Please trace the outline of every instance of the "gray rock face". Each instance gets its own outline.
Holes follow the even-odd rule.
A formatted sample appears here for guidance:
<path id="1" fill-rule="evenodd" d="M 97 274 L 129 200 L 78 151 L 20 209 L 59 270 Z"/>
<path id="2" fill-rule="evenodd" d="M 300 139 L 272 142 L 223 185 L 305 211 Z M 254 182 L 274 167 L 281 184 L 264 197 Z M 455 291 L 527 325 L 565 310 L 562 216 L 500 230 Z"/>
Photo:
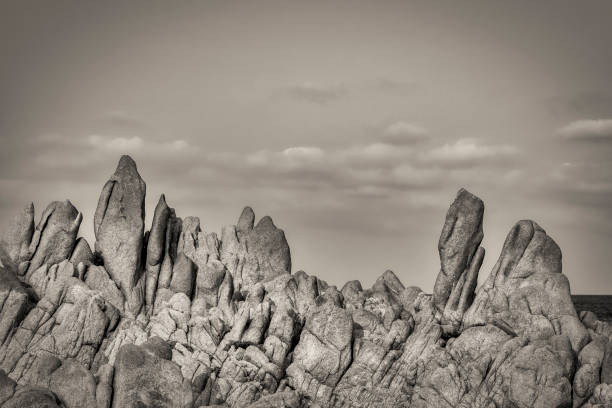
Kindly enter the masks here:
<path id="1" fill-rule="evenodd" d="M 166 355 L 155 347 L 155 343 L 149 342 L 141 346 L 130 344 L 124 345 L 119 351 L 115 364 L 114 381 L 113 385 L 114 393 L 112 407 L 137 407 L 141 406 L 160 407 L 192 407 L 191 394 L 191 387 L 189 383 L 184 382 L 179 365 L 169 360 Z"/>
<path id="2" fill-rule="evenodd" d="M 144 221 L 144 203 L 146 191 L 146 185 L 138 173 L 135 162 L 128 156 L 122 156 L 115 172 L 104 186 L 99 199 L 94 219 L 94 231 L 97 240 L 95 246 L 104 259 L 104 265 L 111 277 L 118 285 L 130 305 L 129 310 L 136 315 L 142 306 L 144 282 L 139 283 L 142 274 L 140 261 L 143 243 Z M 140 284 L 140 288 L 135 287 Z"/>
<path id="3" fill-rule="evenodd" d="M 492 272 L 477 293 L 473 303 L 466 313 L 463 323 L 465 327 L 484 324 L 493 324 L 515 335 L 523 335 L 533 340 L 547 338 L 557 334 L 568 335 L 575 353 L 579 352 L 589 339 L 588 331 L 580 322 L 572 302 L 567 278 L 561 272 L 561 251 L 552 238 L 538 225 L 532 221 L 520 221 L 515 225 L 506 238 L 501 254 Z"/>
<path id="4" fill-rule="evenodd" d="M 77 239 L 74 249 L 70 257 L 70 262 L 74 265 L 78 265 L 82 262 L 86 265 L 90 265 L 94 260 L 94 256 L 92 252 L 89 244 L 85 238 L 82 237 Z"/>
<path id="5" fill-rule="evenodd" d="M 17 279 L 15 275 L 5 268 L 0 267 L 0 337 L 0 341 L 4 342 L 9 334 L 22 320 L 25 316 L 34 306 L 37 300 L 35 294 Z"/>
<path id="6" fill-rule="evenodd" d="M 483 230 L 482 226 L 484 210 L 484 205 L 481 200 L 462 188 L 448 210 L 439 241 L 438 248 L 441 264 L 441 268 L 436 280 L 433 293 L 433 301 L 438 311 L 442 313 L 442 321 L 445 332 L 456 334 L 460 325 L 465 311 L 472 301 L 478 278 L 478 273 L 484 257 L 484 249 L 479 246 L 483 236 Z"/>
<path id="7" fill-rule="evenodd" d="M 238 222 L 236 226 L 236 233 L 239 240 L 242 240 L 244 236 L 248 235 L 253 229 L 255 220 L 255 216 L 254 212 L 251 207 L 245 207 L 239 218 Z"/>
<path id="8" fill-rule="evenodd" d="M 448 211 L 439 241 L 440 271 L 431 295 L 415 287 L 406 287 L 394 272 L 387 270 L 367 289 L 358 281 L 347 282 L 341 289 L 302 271 L 292 274 L 290 252 L 285 235 L 267 216 L 256 222 L 252 208 L 246 206 L 235 225 L 224 227 L 220 235 L 207 231 L 197 217 L 179 218 L 162 195 L 157 203 L 150 231 L 143 235 L 145 186 L 129 156 L 122 158 L 114 175 L 104 187 L 95 216 L 96 254 L 77 234 L 81 216 L 68 201 L 51 203 L 34 229 L 34 208 L 27 205 L 0 241 L 0 407 L 121 407 L 342 408 L 383 407 L 387 408 L 612 407 L 612 326 L 590 312 L 576 313 L 570 297 L 569 284 L 561 269 L 561 251 L 552 238 L 533 221 L 520 221 L 510 230 L 496 266 L 480 288 L 475 287 L 485 253 L 482 247 L 484 205 L 480 199 L 461 189 Z"/>
<path id="9" fill-rule="evenodd" d="M 166 241 L 167 230 L 169 217 L 171 216 L 171 209 L 167 206 L 164 195 L 162 194 L 155 209 L 153 220 L 147 244 L 146 263 L 145 302 L 148 307 L 154 306 L 154 300 L 161 268 L 167 248 Z"/>
<path id="10" fill-rule="evenodd" d="M 9 267 L 16 271 L 19 270 L 19 265 L 23 262 L 29 261 L 31 257 L 30 246 L 34 232 L 34 205 L 31 203 L 24 207 L 21 213 L 14 218 L 9 226 L 4 232 L 0 241 L 0 260 L 5 267 Z"/>
<path id="11" fill-rule="evenodd" d="M 443 311 L 455 284 L 459 279 L 469 268 L 483 237 L 483 230 L 482 226 L 484 210 L 484 205 L 481 200 L 462 188 L 448 210 L 438 245 L 441 264 L 441 269 L 434 286 L 433 301 L 439 311 Z"/>
<path id="12" fill-rule="evenodd" d="M 257 224 L 246 236 L 245 240 L 248 251 L 255 256 L 263 273 L 264 279 L 268 279 L 280 274 L 291 272 L 291 264 L 290 251 L 283 231 L 277 228 L 269 216 L 264 216 Z"/>
<path id="13" fill-rule="evenodd" d="M 42 214 L 41 219 L 34 231 L 29 251 L 31 255 L 26 273 L 30 273 L 34 271 L 44 264 L 53 264 L 58 263 L 70 257 L 75 243 L 82 216 L 70 202 L 67 200 L 63 202 L 54 202 L 49 205 Z"/>
<path id="14" fill-rule="evenodd" d="M 297 389 L 307 393 L 311 392 L 312 381 L 318 382 L 320 386 L 325 386 L 333 389 L 336 385 L 352 361 L 352 342 L 353 322 L 350 314 L 334 305 L 327 304 L 308 318 L 298 343 L 294 351 L 293 362 L 288 370 L 292 373 L 289 380 Z M 311 379 L 308 384 L 303 384 L 306 378 Z M 316 397 L 316 392 L 311 396 Z"/>

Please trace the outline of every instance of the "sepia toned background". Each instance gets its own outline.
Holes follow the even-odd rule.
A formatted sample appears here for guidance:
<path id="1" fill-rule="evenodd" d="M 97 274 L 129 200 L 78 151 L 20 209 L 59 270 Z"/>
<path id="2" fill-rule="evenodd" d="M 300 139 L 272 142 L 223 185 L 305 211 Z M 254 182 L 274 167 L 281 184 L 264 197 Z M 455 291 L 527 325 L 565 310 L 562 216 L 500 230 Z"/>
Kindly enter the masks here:
<path id="1" fill-rule="evenodd" d="M 468 189 L 486 202 L 483 246 L 488 250 L 480 278 L 489 274 L 511 225 L 519 219 L 531 218 L 544 227 L 563 249 L 565 271 L 575 293 L 612 294 L 612 23 L 612 2 L 606 1 L 472 1 L 388 1 L 169 2 L 27 1 L 0 2 L 0 228 L 26 203 L 34 200 L 38 217 L 49 201 L 69 198 L 84 215 L 81 233 L 93 243 L 93 214 L 101 188 L 123 153 L 131 154 L 148 186 L 147 225 L 161 192 L 179 216 L 198 215 L 205 231 L 219 231 L 222 225 L 235 223 L 243 205 L 251 205 L 258 216 L 269 214 L 287 234 L 295 270 L 302 269 L 338 285 L 359 278 L 367 287 L 387 268 L 394 270 L 403 282 L 430 291 L 438 270 L 437 239 L 448 207 L 460 186 Z"/>

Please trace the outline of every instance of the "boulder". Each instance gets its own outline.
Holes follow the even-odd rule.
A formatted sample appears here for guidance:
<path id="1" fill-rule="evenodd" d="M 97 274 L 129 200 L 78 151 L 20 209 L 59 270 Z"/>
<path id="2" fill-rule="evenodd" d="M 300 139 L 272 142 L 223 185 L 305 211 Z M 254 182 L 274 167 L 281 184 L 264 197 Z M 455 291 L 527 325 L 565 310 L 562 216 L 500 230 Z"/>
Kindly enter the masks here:
<path id="1" fill-rule="evenodd" d="M 18 326 L 30 310 L 34 307 L 37 300 L 35 293 L 29 288 L 22 284 L 12 272 L 4 267 L 0 266 L 0 344 L 4 343 L 7 337 L 14 327 Z"/>
<path id="2" fill-rule="evenodd" d="M 555 242 L 539 225 L 532 221 L 520 221 L 512 229 L 506 239 L 500 256 L 492 272 L 482 286 L 477 292 L 473 303 L 465 314 L 463 321 L 464 327 L 486 324 L 493 324 L 514 335 L 523 335 L 532 340 L 545 339 L 557 334 L 563 334 L 568 336 L 576 354 L 590 340 L 588 332 L 578 317 L 571 299 L 568 279 L 561 272 L 561 251 Z"/>
<path id="3" fill-rule="evenodd" d="M 113 403 L 113 407 L 126 407 L 149 406 L 174 408 L 191 407 L 191 387 L 184 383 L 180 368 L 177 364 L 167 359 L 168 356 L 153 339 L 141 346 L 128 344 L 121 347 L 117 356 L 115 363 Z"/>
<path id="4" fill-rule="evenodd" d="M 114 280 L 112 280 L 106 269 L 102 266 L 91 265 L 87 270 L 84 280 L 85 282 L 90 288 L 100 292 L 101 296 L 112 305 L 122 314 L 124 313 L 124 305 L 125 301 L 124 296 Z"/>
<path id="5" fill-rule="evenodd" d="M 89 244 L 85 238 L 81 237 L 77 239 L 73 252 L 70 257 L 70 261 L 73 265 L 77 266 L 82 262 L 85 266 L 92 264 L 94 261 L 94 256 L 92 252 Z"/>
<path id="6" fill-rule="evenodd" d="M 59 263 L 64 260 L 69 258 L 73 250 L 82 218 L 82 214 L 77 211 L 70 201 L 67 200 L 62 202 L 57 201 L 53 202 L 45 209 L 37 226 L 34 232 L 30 248 L 32 255 L 27 271 L 27 274 L 33 272 L 44 264 L 50 265 Z"/>
<path id="7" fill-rule="evenodd" d="M 268 279 L 283 273 L 291 273 L 291 260 L 289 247 L 283 231 L 277 228 L 269 216 L 264 216 L 257 224 L 245 237 L 247 250 L 251 254 L 257 259 L 258 264 L 262 271 L 264 279 Z"/>
<path id="8" fill-rule="evenodd" d="M 0 260 L 5 267 L 10 268 L 17 272 L 21 263 L 29 261 L 31 257 L 30 247 L 34 231 L 34 207 L 33 203 L 29 203 L 22 210 L 12 221 L 2 235 L 0 239 Z"/>
<path id="9" fill-rule="evenodd" d="M 173 273 L 169 288 L 175 293 L 181 292 L 186 294 L 188 298 L 191 298 L 194 288 L 196 273 L 196 266 L 182 251 L 178 256 L 173 268 Z"/>
<path id="10" fill-rule="evenodd" d="M 21 408 L 25 407 L 32 408 L 64 408 L 65 406 L 58 398 L 57 396 L 50 391 L 42 388 L 32 387 L 25 387 L 16 391 L 13 397 L 6 402 L 3 406 L 3 408 Z"/>
<path id="11" fill-rule="evenodd" d="M 352 356 L 353 321 L 349 312 L 328 303 L 308 317 L 301 333 L 299 341 L 293 353 L 293 362 L 287 370 L 290 385 L 295 389 L 307 395 L 316 400 L 321 399 L 324 403 L 331 396 L 323 390 L 332 390 L 338 383 L 351 363 Z M 321 397 L 319 392 L 328 395 Z"/>

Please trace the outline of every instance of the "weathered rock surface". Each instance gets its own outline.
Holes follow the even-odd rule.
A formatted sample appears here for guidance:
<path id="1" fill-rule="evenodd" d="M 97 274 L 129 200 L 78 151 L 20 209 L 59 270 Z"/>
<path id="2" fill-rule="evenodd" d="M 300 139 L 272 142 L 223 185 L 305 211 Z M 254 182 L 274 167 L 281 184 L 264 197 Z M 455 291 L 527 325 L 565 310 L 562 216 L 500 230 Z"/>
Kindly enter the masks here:
<path id="1" fill-rule="evenodd" d="M 484 205 L 481 200 L 462 188 L 448 211 L 438 246 L 441 264 L 441 268 L 436 280 L 433 293 L 433 301 L 438 311 L 442 313 L 442 321 L 445 331 L 453 334 L 457 333 L 465 311 L 472 301 L 477 282 L 478 273 L 484 257 L 484 249 L 479 246 L 483 236 L 482 222 L 483 224 Z"/>
<path id="2" fill-rule="evenodd" d="M 113 388 L 114 392 L 112 406 L 121 407 L 191 407 L 193 402 L 191 396 L 191 384 L 183 380 L 179 365 L 170 360 L 171 355 L 170 346 L 160 341 L 162 345 L 156 344 L 156 337 L 140 346 L 130 344 L 124 345 L 119 351 L 115 364 Z"/>
<path id="3" fill-rule="evenodd" d="M 104 260 L 104 265 L 109 274 L 117 283 L 129 304 L 128 308 L 134 315 L 139 312 L 143 302 L 144 281 L 141 280 L 141 255 L 143 243 L 146 185 L 138 173 L 135 162 L 128 156 L 122 156 L 115 172 L 104 186 L 99 199 L 94 219 L 94 230 L 96 238 L 95 246 Z"/>
<path id="4" fill-rule="evenodd" d="M 553 239 L 534 221 L 520 221 L 510 230 L 496 266 L 480 288 L 475 288 L 485 253 L 482 247 L 484 203 L 462 188 L 448 211 L 439 241 L 440 269 L 431 296 L 416 287 L 406 287 L 392 271 L 385 271 L 369 289 L 352 280 L 340 289 L 302 271 L 291 273 L 291 256 L 285 235 L 267 215 L 257 222 L 252 208 L 246 206 L 235 225 L 224 227 L 220 235 L 205 231 L 197 217 L 179 217 L 162 196 L 158 200 L 150 231 L 144 232 L 145 186 L 132 159 L 124 155 L 111 179 L 104 186 L 95 216 L 95 253 L 84 238 L 77 238 L 81 216 L 69 201 L 51 203 L 35 229 L 33 205 L 26 206 L 0 240 L 0 407 L 164 407 L 301 408 L 416 407 L 530 407 L 612 407 L 612 326 L 591 312 L 576 313 L 570 296 L 569 283 L 561 270 L 561 251 Z"/>
<path id="5" fill-rule="evenodd" d="M 32 255 L 30 249 L 31 242 L 34 232 L 34 206 L 31 202 L 23 208 L 22 212 L 15 217 L 4 232 L 0 241 L 0 260 L 2 264 L 16 271 L 25 269 L 19 266 L 24 262 L 29 261 Z"/>
<path id="6" fill-rule="evenodd" d="M 578 353 L 589 340 L 588 331 L 580 322 L 572 302 L 568 280 L 561 272 L 561 251 L 555 242 L 539 225 L 532 221 L 519 221 L 508 234 L 500 256 L 492 272 L 477 293 L 473 303 L 466 313 L 463 323 L 465 327 L 486 324 L 493 324 L 515 335 L 525 336 L 531 340 L 545 339 L 556 334 L 563 334 L 569 337 L 574 352 Z"/>

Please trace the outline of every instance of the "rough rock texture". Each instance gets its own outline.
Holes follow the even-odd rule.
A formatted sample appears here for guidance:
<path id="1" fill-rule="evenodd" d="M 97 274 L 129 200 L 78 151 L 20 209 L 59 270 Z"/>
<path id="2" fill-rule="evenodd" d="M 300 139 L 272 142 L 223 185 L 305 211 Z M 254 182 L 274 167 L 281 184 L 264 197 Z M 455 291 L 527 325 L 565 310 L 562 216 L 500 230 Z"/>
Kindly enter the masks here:
<path id="1" fill-rule="evenodd" d="M 438 311 L 442 313 L 442 321 L 445 331 L 455 334 L 460 326 L 466 308 L 471 304 L 478 277 L 478 273 L 484 257 L 484 249 L 479 246 L 483 236 L 483 227 L 484 204 L 480 199 L 462 188 L 458 193 L 447 214 L 438 245 L 441 264 L 441 268 L 436 280 L 433 293 L 433 301 Z"/>
<path id="2" fill-rule="evenodd" d="M 142 305 L 144 281 L 140 279 L 142 275 L 140 260 L 143 243 L 144 221 L 145 212 L 144 208 L 146 187 L 137 170 L 135 162 L 128 156 L 122 156 L 115 172 L 104 186 L 99 199 L 94 219 L 94 230 L 96 238 L 95 248 L 101 255 L 104 260 L 104 265 L 109 274 L 117 283 L 129 304 L 128 310 L 134 314 L 138 313 Z"/>
<path id="3" fill-rule="evenodd" d="M 577 314 L 570 297 L 569 282 L 561 271 L 561 251 L 552 238 L 533 221 L 520 221 L 510 230 L 496 266 L 480 288 L 475 288 L 485 252 L 482 247 L 484 206 L 481 200 L 461 188 L 448 211 L 439 240 L 440 270 L 431 296 L 416 287 L 406 287 L 392 271 L 385 271 L 370 288 L 363 288 L 359 281 L 350 281 L 340 289 L 302 271 L 291 273 L 290 251 L 284 234 L 267 216 L 257 221 L 252 208 L 245 207 L 235 226 L 224 227 L 220 235 L 204 231 L 197 217 L 180 218 L 161 195 L 157 203 L 149 232 L 144 232 L 145 186 L 131 158 L 123 156 L 113 177 L 104 186 L 95 216 L 96 252 L 84 238 L 77 238 L 81 216 L 69 201 L 51 203 L 35 229 L 33 205 L 27 206 L 0 238 L 0 407 L 211 407 L 256 408 L 461 407 L 465 408 L 612 407 L 612 326 L 587 310 Z"/>

